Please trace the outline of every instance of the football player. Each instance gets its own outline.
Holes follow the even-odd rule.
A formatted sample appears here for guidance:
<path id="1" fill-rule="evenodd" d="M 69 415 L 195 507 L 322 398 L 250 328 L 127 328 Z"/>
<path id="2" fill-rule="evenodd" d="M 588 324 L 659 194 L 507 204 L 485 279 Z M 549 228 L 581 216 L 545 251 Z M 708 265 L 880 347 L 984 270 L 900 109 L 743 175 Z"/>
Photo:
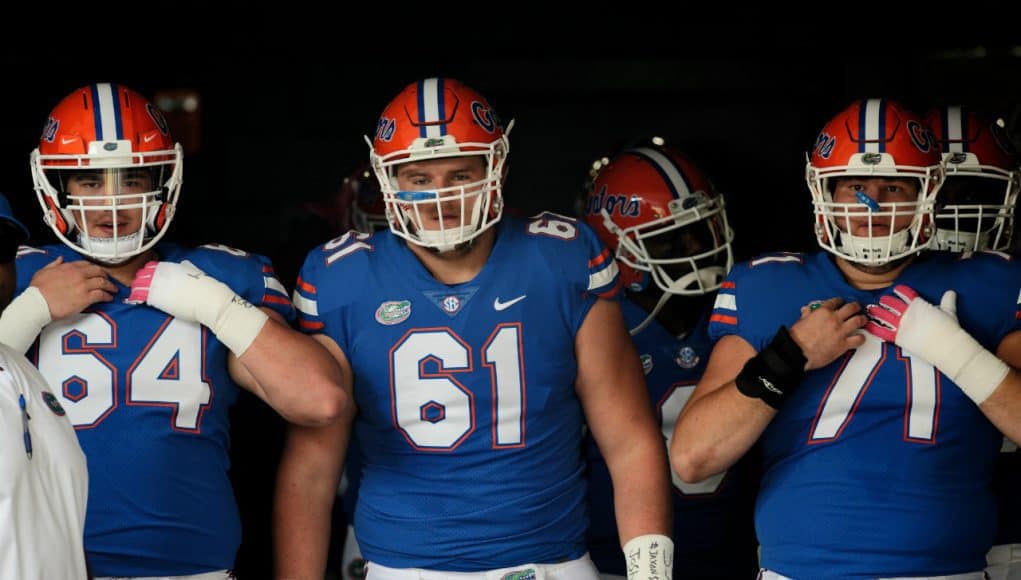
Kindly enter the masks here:
<path id="1" fill-rule="evenodd" d="M 958 252 L 994 251 L 1007 253 L 1012 246 L 1016 202 L 1021 182 L 1021 160 L 1001 127 L 983 113 L 952 105 L 932 109 L 925 117 L 942 153 L 946 172 L 946 179 L 937 196 L 935 246 L 940 249 Z M 997 461 L 993 483 L 999 505 L 997 534 L 994 546 L 987 555 L 987 573 L 992 580 L 1007 580 L 1021 575 L 1021 503 L 1017 491 L 1021 482 L 1021 458 L 1016 443 L 1006 438 Z"/>
<path id="2" fill-rule="evenodd" d="M 301 327 L 324 342 L 355 381 L 356 417 L 350 412 L 361 455 L 362 473 L 354 525 L 371 580 L 419 577 L 595 578 L 597 573 L 586 553 L 587 508 L 581 443 L 583 418 L 587 420 L 613 474 L 621 544 L 632 558 L 633 578 L 669 577 L 671 549 L 666 459 L 642 379 L 640 366 L 615 299 L 619 286 L 616 265 L 590 228 L 574 220 L 545 212 L 528 220 L 503 215 L 502 185 L 509 146 L 506 129 L 483 96 L 455 79 L 431 78 L 408 85 L 383 111 L 371 143 L 370 162 L 379 182 L 387 212 L 389 229 L 372 234 L 349 233 L 310 251 L 294 291 Z M 292 428 L 286 445 L 277 486 L 277 574 L 282 577 L 319 577 L 326 562 L 329 507 L 334 499 L 350 427 L 341 423 L 324 429 Z"/>
<path id="3" fill-rule="evenodd" d="M 93 573 L 98 577 L 166 577 L 227 578 L 241 540 L 239 516 L 228 475 L 228 411 L 243 387 L 253 392 L 291 422 L 322 426 L 336 420 L 347 402 L 336 363 L 318 343 L 287 325 L 295 310 L 267 258 L 218 244 L 189 248 L 162 241 L 173 218 L 181 186 L 183 156 L 159 110 L 142 95 L 120 84 L 97 83 L 75 90 L 52 109 L 30 164 L 44 219 L 63 244 L 21 248 L 18 258 L 18 295 L 4 314 L 0 339 L 22 353 L 28 352 L 68 413 L 87 458 L 90 480 L 85 543 Z"/>
<path id="4" fill-rule="evenodd" d="M 684 481 L 698 481 L 729 468 L 755 441 L 761 444 L 764 465 L 755 516 L 765 578 L 981 578 L 995 531 L 995 500 L 989 484 L 1002 436 L 1021 434 L 1021 378 L 1008 364 L 1021 364 L 1021 317 L 1017 316 L 1021 267 L 1004 255 L 978 253 L 966 256 L 921 251 L 932 245 L 936 196 L 944 176 L 940 151 L 922 119 L 892 100 L 870 99 L 854 103 L 822 128 L 805 171 L 813 201 L 817 241 L 826 252 L 770 254 L 734 267 L 718 294 L 709 332 L 717 341 L 703 376 L 676 424 L 671 450 L 674 467 Z"/>
<path id="5" fill-rule="evenodd" d="M 715 293 L 732 265 L 731 232 L 722 196 L 705 175 L 686 155 L 671 147 L 651 145 L 627 149 L 609 159 L 598 171 L 585 202 L 585 219 L 615 255 L 626 294 L 620 305 L 642 363 L 653 409 L 669 447 L 677 417 L 705 367 L 712 346 L 707 334 L 708 314 Z M 746 461 L 704 481 L 690 484 L 673 475 L 673 537 L 675 545 L 674 573 L 677 578 L 752 578 L 759 569 L 752 517 L 756 484 L 753 466 Z M 612 509 L 613 491 L 610 474 L 594 440 L 589 441 L 589 499 L 592 516 L 589 544 L 590 555 L 604 577 L 626 575 L 626 562 L 617 539 L 618 532 Z"/>

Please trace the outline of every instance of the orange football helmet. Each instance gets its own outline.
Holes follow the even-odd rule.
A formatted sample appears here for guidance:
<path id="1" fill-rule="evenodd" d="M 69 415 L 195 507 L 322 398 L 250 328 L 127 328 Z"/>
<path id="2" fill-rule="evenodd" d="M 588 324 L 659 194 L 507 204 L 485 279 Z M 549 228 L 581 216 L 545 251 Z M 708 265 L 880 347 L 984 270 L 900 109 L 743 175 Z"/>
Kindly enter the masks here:
<path id="1" fill-rule="evenodd" d="M 612 158 L 597 174 L 586 201 L 585 220 L 616 255 L 623 283 L 630 291 L 645 291 L 651 279 L 666 294 L 696 296 L 716 291 L 733 265 L 731 245 L 734 234 L 728 223 L 723 198 L 699 169 L 682 153 L 667 147 L 641 147 L 625 150 Z"/>
<path id="2" fill-rule="evenodd" d="M 856 102 L 833 118 L 821 131 L 809 156 L 806 168 L 806 180 L 812 195 L 817 239 L 822 248 L 855 263 L 876 266 L 917 252 L 931 245 L 934 199 L 943 179 L 940 154 L 931 134 L 922 120 L 895 101 L 884 99 L 869 99 Z M 858 203 L 837 203 L 833 202 L 834 177 L 870 178 L 877 177 L 918 179 L 920 187 L 916 202 L 880 204 L 866 196 Z M 859 218 L 864 214 L 869 217 L 868 235 L 852 235 L 848 233 L 851 216 Z M 908 227 L 894 232 L 893 223 L 895 217 L 913 216 Z M 882 235 L 872 233 L 871 223 L 888 226 L 889 233 Z"/>
<path id="3" fill-rule="evenodd" d="M 49 115 L 38 146 L 29 157 L 34 186 L 46 222 L 63 242 L 80 253 L 102 262 L 117 263 L 148 250 L 164 236 L 174 215 L 181 185 L 183 166 L 183 149 L 173 141 L 162 113 L 149 101 L 133 90 L 116 84 L 100 83 L 79 88 L 59 102 Z M 93 212 L 108 213 L 113 237 L 90 236 L 79 224 L 86 224 L 86 215 L 101 215 Z M 142 210 L 142 229 L 135 232 L 119 232 L 118 211 Z M 71 195 L 67 184 L 72 177 L 89 180 L 89 184 L 99 195 Z"/>
<path id="4" fill-rule="evenodd" d="M 378 179 L 389 218 L 389 227 L 398 236 L 418 245 L 446 251 L 473 239 L 499 221 L 503 210 L 502 187 L 505 163 L 509 152 L 508 134 L 513 123 L 505 130 L 500 120 L 484 97 L 455 79 L 430 78 L 409 85 L 385 108 L 378 122 L 374 137 L 370 142 L 370 164 Z M 478 182 L 430 191 L 399 191 L 395 169 L 402 163 L 469 155 L 480 155 L 485 159 L 486 177 Z M 430 204 L 437 206 L 460 202 L 460 226 L 423 229 L 419 209 Z"/>
<path id="5" fill-rule="evenodd" d="M 1014 227 L 1014 212 L 1021 182 L 1021 161 L 1002 128 L 983 114 L 956 106 L 949 106 L 931 110 L 926 117 L 943 157 L 946 179 L 938 194 L 936 204 L 936 229 L 935 244 L 937 248 L 950 251 L 1009 250 Z"/>

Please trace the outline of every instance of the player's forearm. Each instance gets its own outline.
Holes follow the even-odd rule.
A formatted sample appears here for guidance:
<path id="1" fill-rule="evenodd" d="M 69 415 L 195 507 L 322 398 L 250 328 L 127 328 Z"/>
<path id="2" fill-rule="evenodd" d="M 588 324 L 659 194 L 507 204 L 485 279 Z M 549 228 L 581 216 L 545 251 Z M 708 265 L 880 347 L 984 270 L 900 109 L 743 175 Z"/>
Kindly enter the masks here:
<path id="1" fill-rule="evenodd" d="M 685 407 L 676 423 L 670 450 L 671 466 L 684 482 L 695 483 L 727 470 L 743 456 L 756 442 L 777 412 L 761 400 L 748 397 L 739 392 L 731 382 L 697 399 L 693 398 Z"/>
<path id="2" fill-rule="evenodd" d="M 290 485 L 281 480 L 277 484 L 282 487 L 278 490 L 275 508 L 274 552 L 276 565 L 274 577 L 281 580 L 288 579 L 320 579 L 324 577 L 328 553 L 330 530 L 329 514 L 331 513 L 332 502 L 313 501 L 300 486 Z"/>
<path id="3" fill-rule="evenodd" d="M 1021 373 L 1016 369 L 1012 367 L 1003 380 L 993 391 L 989 397 L 980 404 L 979 408 L 994 425 L 1007 437 L 1013 441 L 1021 441 Z"/>
<path id="4" fill-rule="evenodd" d="M 659 534 L 671 536 L 672 517 L 669 470 L 661 436 L 655 429 L 647 429 L 640 434 L 634 433 L 622 438 L 628 442 L 627 446 L 604 455 L 613 482 L 615 511 L 622 545 L 633 538 L 644 534 Z"/>
<path id="5" fill-rule="evenodd" d="M 290 436 L 282 457 L 278 473 L 274 504 L 274 549 L 276 565 L 276 579 L 321 579 L 325 572 L 331 528 L 330 512 L 335 499 L 340 468 L 338 462 L 342 463 L 329 448 L 325 448 L 308 439 L 300 440 Z"/>
<path id="6" fill-rule="evenodd" d="M 296 332 L 278 322 L 270 321 L 262 329 L 247 351 L 238 360 L 250 376 L 254 384 L 248 385 L 273 408 L 291 423 L 308 426 L 321 426 L 330 424 L 339 417 L 350 403 L 349 396 L 342 386 L 341 371 L 333 357 L 320 345 L 309 337 Z"/>
<path id="7" fill-rule="evenodd" d="M 5 344 L 20 354 L 24 354 L 29 349 L 44 326 L 52 320 L 48 305 L 38 288 L 30 286 L 13 300 L 3 311 L 0 315 L 0 343 Z"/>

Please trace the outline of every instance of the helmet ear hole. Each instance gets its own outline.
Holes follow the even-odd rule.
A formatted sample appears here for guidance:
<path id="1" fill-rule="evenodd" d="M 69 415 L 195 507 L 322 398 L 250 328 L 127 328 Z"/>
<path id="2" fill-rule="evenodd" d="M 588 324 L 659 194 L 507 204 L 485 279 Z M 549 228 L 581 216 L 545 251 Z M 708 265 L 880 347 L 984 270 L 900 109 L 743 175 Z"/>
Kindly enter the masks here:
<path id="1" fill-rule="evenodd" d="M 70 222 L 65 217 L 64 211 L 50 197 L 46 197 L 46 202 L 50 213 L 53 217 L 53 227 L 57 229 L 61 234 L 68 234 L 73 229 Z M 60 196 L 62 200 L 61 205 L 66 205 L 67 196 L 67 192 L 61 192 Z"/>
<path id="2" fill-rule="evenodd" d="M 492 200 L 490 204 L 489 213 L 491 217 L 502 214 L 503 204 L 503 200 L 502 196 L 498 196 L 494 193 L 490 193 Z"/>
<path id="3" fill-rule="evenodd" d="M 167 223 L 167 214 L 169 207 L 167 203 L 161 202 L 152 204 L 153 208 L 147 220 L 147 227 L 150 233 L 155 233 L 161 230 Z"/>
<path id="4" fill-rule="evenodd" d="M 169 190 L 164 186 L 160 188 L 158 193 L 149 204 L 151 210 L 148 215 L 146 224 L 150 233 L 154 234 L 162 230 L 166 225 L 168 221 L 168 214 L 169 206 L 166 202 L 169 197 Z"/>

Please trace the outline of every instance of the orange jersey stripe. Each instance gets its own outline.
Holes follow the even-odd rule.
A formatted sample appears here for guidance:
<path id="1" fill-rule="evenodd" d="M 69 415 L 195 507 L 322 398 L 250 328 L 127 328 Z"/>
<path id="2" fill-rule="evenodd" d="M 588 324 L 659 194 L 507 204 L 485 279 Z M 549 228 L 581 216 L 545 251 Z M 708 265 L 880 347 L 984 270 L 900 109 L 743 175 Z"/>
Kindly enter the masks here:
<path id="1" fill-rule="evenodd" d="M 316 293 L 316 288 L 299 277 L 296 283 L 298 288 L 306 292 L 314 294 Z"/>
<path id="2" fill-rule="evenodd" d="M 720 314 L 713 314 L 710 319 L 710 322 L 718 322 L 726 324 L 735 325 L 737 324 L 737 317 L 733 316 L 726 315 Z"/>
<path id="3" fill-rule="evenodd" d="M 588 261 L 588 265 L 590 269 L 598 266 L 604 263 L 609 257 L 609 253 L 607 249 L 604 249 L 600 254 L 600 255 Z"/>

